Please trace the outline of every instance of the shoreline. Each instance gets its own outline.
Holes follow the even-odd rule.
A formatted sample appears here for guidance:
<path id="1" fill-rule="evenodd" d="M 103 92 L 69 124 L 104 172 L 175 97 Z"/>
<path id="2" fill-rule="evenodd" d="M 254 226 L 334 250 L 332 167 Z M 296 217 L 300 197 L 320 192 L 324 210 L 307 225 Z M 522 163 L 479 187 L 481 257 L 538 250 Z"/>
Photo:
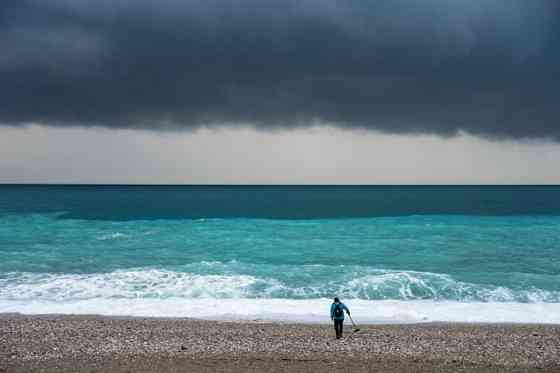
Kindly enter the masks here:
<path id="1" fill-rule="evenodd" d="M 146 316 L 124 315 L 109 315 L 90 313 L 91 314 L 81 313 L 45 313 L 29 314 L 18 312 L 0 312 L 0 322 L 4 319 L 11 320 L 21 318 L 34 318 L 41 319 L 46 318 L 63 319 L 67 318 L 76 319 L 84 318 L 89 320 L 94 319 L 125 320 L 132 321 L 136 320 L 169 321 L 186 321 L 207 323 L 244 324 L 252 324 L 259 325 L 263 324 L 280 325 L 290 325 L 308 327 L 318 327 L 331 326 L 332 321 L 306 321 L 273 319 L 247 318 L 213 318 L 174 316 Z M 388 322 L 373 322 L 367 321 L 356 323 L 357 328 L 366 327 L 382 327 L 386 326 L 390 327 L 423 326 L 429 325 L 436 326 L 494 326 L 517 327 L 547 327 L 560 328 L 560 323 L 504 322 L 434 321 Z M 352 325 L 348 318 L 345 318 L 344 328 L 350 328 Z"/>
<path id="2" fill-rule="evenodd" d="M 315 370 L 371 371 L 397 372 L 404 371 L 427 372 L 431 371 L 452 372 L 460 371 L 485 372 L 508 371 L 531 372 L 535 371 L 560 372 L 560 325 L 542 324 L 456 323 L 431 322 L 411 324 L 359 324 L 360 331 L 353 334 L 350 322 L 345 323 L 345 339 L 335 340 L 332 325 L 320 324 L 287 323 L 264 321 L 216 321 L 181 318 L 166 318 L 84 315 L 29 315 L 0 313 L 0 372 L 130 372 L 168 371 L 173 372 L 202 371 L 241 372 L 250 371 L 292 371 L 299 372 Z"/>
<path id="3" fill-rule="evenodd" d="M 328 308 L 333 300 L 323 298 L 301 299 L 266 298 L 201 298 L 189 299 L 172 297 L 163 299 L 154 298 L 124 299 L 97 298 L 65 302 L 16 300 L 4 301 L 0 304 L 0 312 L 8 313 L 65 315 L 78 314 L 113 316 L 189 318 L 208 320 L 245 321 L 258 320 L 310 324 L 329 324 Z M 460 323 L 483 323 L 560 324 L 560 303 L 535 302 L 531 303 L 509 302 L 476 302 L 417 300 L 372 300 L 352 299 L 347 302 L 356 321 L 361 324 L 403 324 L 433 322 Z"/>

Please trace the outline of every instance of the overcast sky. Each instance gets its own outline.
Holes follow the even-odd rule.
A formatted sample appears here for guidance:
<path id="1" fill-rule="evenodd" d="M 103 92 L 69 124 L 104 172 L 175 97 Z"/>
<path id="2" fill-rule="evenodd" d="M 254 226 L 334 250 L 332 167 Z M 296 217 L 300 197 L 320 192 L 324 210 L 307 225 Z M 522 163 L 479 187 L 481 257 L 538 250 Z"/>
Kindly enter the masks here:
<path id="1" fill-rule="evenodd" d="M 554 0 L 152 0 L 2 0 L 0 10 L 0 182 L 239 183 L 560 183 L 560 121 L 560 1 Z"/>

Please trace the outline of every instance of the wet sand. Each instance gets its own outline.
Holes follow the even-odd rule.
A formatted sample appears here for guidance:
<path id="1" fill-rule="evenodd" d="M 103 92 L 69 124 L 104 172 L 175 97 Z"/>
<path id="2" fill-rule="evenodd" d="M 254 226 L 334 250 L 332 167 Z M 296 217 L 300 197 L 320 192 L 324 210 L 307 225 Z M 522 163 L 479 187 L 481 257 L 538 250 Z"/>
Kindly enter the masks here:
<path id="1" fill-rule="evenodd" d="M 560 326 L 539 325 L 464 324 L 362 325 L 359 332 L 351 333 L 351 325 L 346 323 L 344 340 L 334 340 L 334 331 L 330 325 L 316 325 L 246 322 L 224 322 L 177 319 L 124 318 L 92 316 L 30 316 L 3 314 L 0 318 L 0 372 L 237 372 L 302 372 L 307 371 L 330 372 L 560 372 Z"/>

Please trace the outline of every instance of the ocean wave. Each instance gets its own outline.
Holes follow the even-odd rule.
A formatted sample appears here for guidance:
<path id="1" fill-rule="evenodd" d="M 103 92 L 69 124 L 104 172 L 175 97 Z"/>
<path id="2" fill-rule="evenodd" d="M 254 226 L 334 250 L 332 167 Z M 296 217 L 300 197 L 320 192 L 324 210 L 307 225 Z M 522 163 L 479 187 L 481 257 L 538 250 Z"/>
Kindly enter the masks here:
<path id="1" fill-rule="evenodd" d="M 442 301 L 449 300 L 468 302 L 519 302 L 523 303 L 544 302 L 560 302 L 560 292 L 543 290 L 532 287 L 528 289 L 512 289 L 502 286 L 484 285 L 457 281 L 448 275 L 425 272 L 403 271 L 380 271 L 380 273 L 359 277 L 351 280 L 340 289 L 340 293 L 347 297 L 365 299 L 385 299 L 416 300 L 429 299 Z"/>
<path id="2" fill-rule="evenodd" d="M 101 241 L 117 239 L 122 238 L 126 238 L 129 236 L 126 234 L 118 232 L 117 232 L 115 233 L 107 234 L 97 237 L 97 240 L 101 240 Z"/>
<path id="3" fill-rule="evenodd" d="M 149 268 L 89 274 L 22 273 L 16 272 L 0 275 L 0 300 L 55 301 L 69 301 L 106 298 L 115 299 L 162 299 L 173 298 L 196 299 L 248 299 L 255 298 L 306 299 L 329 298 L 336 295 L 349 299 L 376 300 L 394 300 L 413 301 L 418 300 L 478 302 L 556 303 L 560 302 L 560 292 L 535 288 L 517 289 L 499 286 L 477 284 L 458 281 L 449 275 L 424 272 L 380 270 L 354 271 L 325 281 L 307 281 L 302 284 L 297 281 L 281 280 L 275 277 L 252 274 L 232 273 L 234 269 L 245 268 L 242 263 L 199 262 L 188 266 L 189 271 Z M 195 266 L 202 270 L 213 270 L 219 273 L 194 273 Z M 325 269 L 316 267 L 307 269 L 323 273 Z"/>
<path id="4" fill-rule="evenodd" d="M 259 293 L 259 290 L 269 291 L 280 285 L 275 280 L 265 280 L 246 275 L 227 276 L 223 275 L 204 275 L 163 270 L 150 269 L 148 270 L 116 271 L 110 273 L 88 274 L 34 274 L 30 273 L 18 274 L 10 274 L 4 278 L 0 278 L 0 299 L 17 300 L 52 300 L 56 301 L 79 300 L 97 298 L 167 298 L 171 297 L 194 298 L 247 298 Z"/>

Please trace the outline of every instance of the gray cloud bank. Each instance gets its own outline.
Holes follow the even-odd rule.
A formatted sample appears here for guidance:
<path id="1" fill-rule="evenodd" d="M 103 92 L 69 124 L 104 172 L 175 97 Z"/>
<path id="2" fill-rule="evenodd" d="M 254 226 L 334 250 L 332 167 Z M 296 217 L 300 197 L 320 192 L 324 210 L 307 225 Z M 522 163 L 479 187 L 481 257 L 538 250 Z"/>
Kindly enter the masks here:
<path id="1" fill-rule="evenodd" d="M 344 128 L 366 128 L 392 133 L 431 133 L 447 136 L 461 131 L 492 138 L 545 138 L 560 140 L 560 51 L 560 8 L 558 0 L 127 0 L 1 0 L 0 7 L 0 124 L 9 125 L 40 123 L 55 126 L 100 126 L 123 128 L 171 129 L 218 125 L 251 125 L 265 129 L 298 127 L 327 122 Z"/>

